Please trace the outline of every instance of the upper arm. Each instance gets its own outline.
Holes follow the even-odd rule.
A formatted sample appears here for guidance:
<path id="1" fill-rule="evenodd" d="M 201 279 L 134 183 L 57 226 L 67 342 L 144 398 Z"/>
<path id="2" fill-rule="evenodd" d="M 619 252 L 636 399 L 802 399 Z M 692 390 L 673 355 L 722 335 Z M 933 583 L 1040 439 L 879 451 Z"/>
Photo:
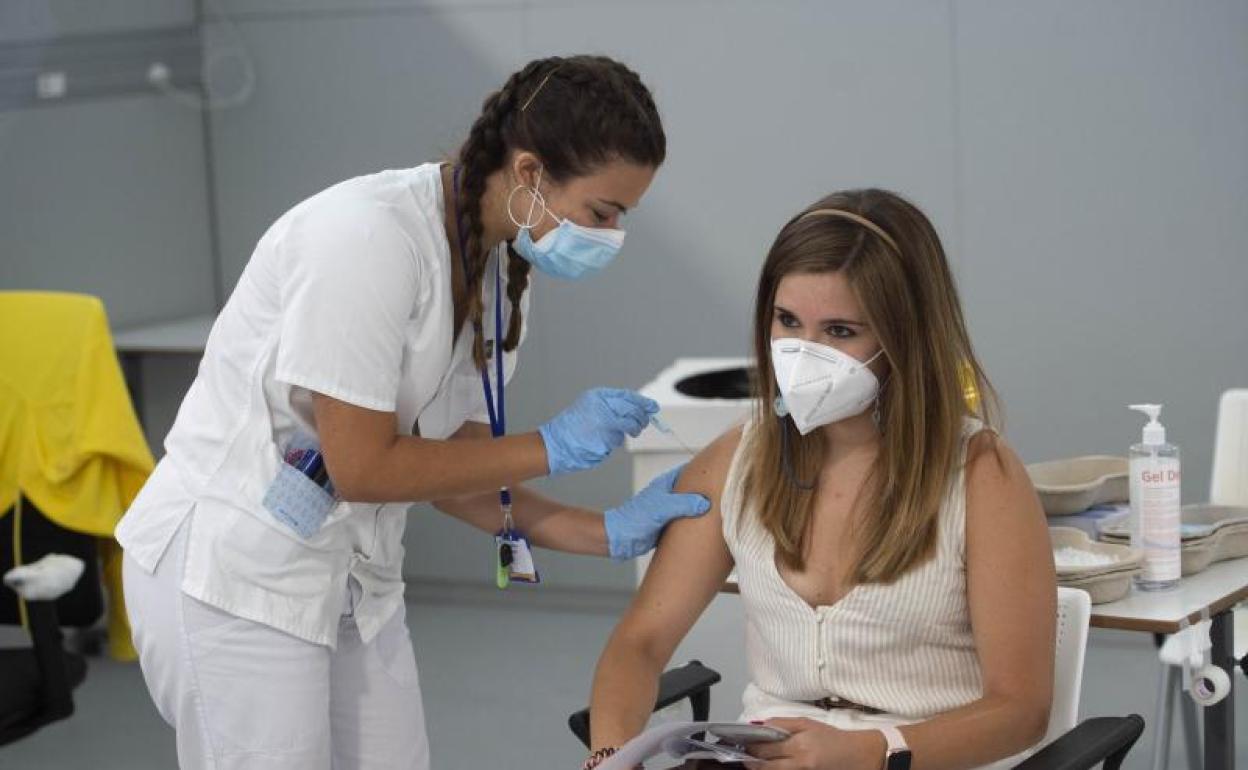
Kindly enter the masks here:
<path id="1" fill-rule="evenodd" d="M 985 430 L 974 437 L 968 450 L 966 477 L 966 570 L 972 627 L 983 676 L 985 693 L 1020 697 L 1047 711 L 1052 691 L 1056 618 L 1056 581 L 1045 517 L 1024 466 L 1014 452 L 996 435 Z"/>
<path id="2" fill-rule="evenodd" d="M 497 524 L 496 516 L 497 508 L 492 508 L 488 520 L 470 503 L 481 495 L 478 493 L 456 497 L 435 499 L 430 502 L 437 509 L 484 531 L 493 531 Z M 469 418 L 456 431 L 449 436 L 447 440 L 486 439 L 493 437 L 491 427 L 487 424 Z M 495 497 L 492 491 L 488 496 Z"/>
<path id="3" fill-rule="evenodd" d="M 726 476 L 742 432 L 738 428 L 723 435 L 696 456 L 682 472 L 674 491 L 699 493 L 707 497 L 712 506 L 704 516 L 677 520 L 667 526 L 652 559 L 640 589 L 615 632 L 615 638 L 628 640 L 640 646 L 650 655 L 665 662 L 730 574 L 734 562 L 722 536 L 721 496 Z"/>
<path id="4" fill-rule="evenodd" d="M 312 400 L 317 434 L 328 472 L 338 490 L 348 499 L 361 498 L 355 491 L 357 481 L 372 468 L 376 467 L 379 457 L 395 441 L 398 434 L 396 413 L 368 409 L 313 391 Z"/>
<path id="5" fill-rule="evenodd" d="M 376 466 L 377 458 L 398 438 L 398 427 L 395 413 L 372 410 L 314 392 L 312 398 L 317 433 L 329 472 L 339 490 L 350 499 L 354 480 Z M 449 439 L 491 438 L 490 426 L 469 419 Z M 449 501 L 435 501 L 436 506 L 440 503 Z"/>

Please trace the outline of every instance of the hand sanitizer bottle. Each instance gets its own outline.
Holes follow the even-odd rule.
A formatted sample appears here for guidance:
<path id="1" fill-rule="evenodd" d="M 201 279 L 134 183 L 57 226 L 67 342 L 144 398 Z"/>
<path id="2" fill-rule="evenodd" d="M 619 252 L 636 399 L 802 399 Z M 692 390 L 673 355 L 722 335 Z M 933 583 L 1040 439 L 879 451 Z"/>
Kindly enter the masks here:
<path id="1" fill-rule="evenodd" d="M 1142 443 L 1130 446 L 1130 502 L 1132 521 L 1132 546 L 1144 552 L 1142 567 L 1135 579 L 1137 587 L 1146 591 L 1166 590 L 1177 586 L 1181 575 L 1180 509 L 1181 487 L 1180 448 L 1165 441 L 1165 427 L 1158 420 L 1162 406 L 1158 404 L 1138 404 L 1129 407 L 1147 415 L 1151 419 L 1143 429 Z"/>

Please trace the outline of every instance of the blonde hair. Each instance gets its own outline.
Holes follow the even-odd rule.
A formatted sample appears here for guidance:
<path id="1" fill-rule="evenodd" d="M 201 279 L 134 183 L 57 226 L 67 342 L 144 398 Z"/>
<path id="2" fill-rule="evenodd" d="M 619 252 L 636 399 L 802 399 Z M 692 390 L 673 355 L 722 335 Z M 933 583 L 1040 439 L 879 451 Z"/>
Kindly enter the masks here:
<path id="1" fill-rule="evenodd" d="M 804 567 L 808 534 L 817 494 L 794 480 L 818 478 L 827 448 L 823 430 L 801 436 L 791 420 L 777 418 L 772 410 L 778 391 L 769 353 L 777 287 L 786 275 L 837 272 L 844 274 L 881 346 L 890 367 L 879 396 L 881 447 L 857 502 L 861 514 L 853 530 L 857 551 L 850 575 L 853 583 L 892 582 L 931 556 L 937 539 L 939 510 L 958 462 L 964 417 L 973 414 L 995 425 L 999 402 L 972 349 L 951 271 L 936 231 L 922 212 L 898 195 L 879 189 L 842 191 L 823 198 L 790 220 L 779 232 L 762 267 L 756 296 L 754 342 L 757 370 L 755 415 L 745 452 L 741 491 L 746 509 L 755 510 L 773 538 L 780 563 L 799 572 Z M 792 474 L 781 470 L 784 462 L 792 462 Z M 977 398 L 972 405 L 966 395 L 973 390 Z"/>

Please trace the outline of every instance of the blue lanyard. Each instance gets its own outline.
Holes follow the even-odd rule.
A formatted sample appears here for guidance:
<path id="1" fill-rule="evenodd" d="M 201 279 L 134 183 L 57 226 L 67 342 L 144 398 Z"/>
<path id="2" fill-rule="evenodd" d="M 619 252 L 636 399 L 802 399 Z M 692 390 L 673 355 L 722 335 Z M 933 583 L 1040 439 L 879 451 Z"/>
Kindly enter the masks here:
<path id="1" fill-rule="evenodd" d="M 494 357 L 497 388 L 497 398 L 490 381 L 487 367 L 480 372 L 492 435 L 497 439 L 506 434 L 505 389 L 502 324 L 501 281 L 501 257 L 496 260 L 494 298 L 495 302 L 494 315 L 495 336 L 492 344 Z M 469 268 L 465 247 L 467 239 L 459 202 L 459 181 L 460 167 L 456 165 L 453 171 L 453 182 L 458 244 L 466 283 L 469 277 Z M 511 500 L 509 489 L 504 487 L 500 489 L 500 502 L 506 518 L 510 520 Z M 474 325 L 474 332 L 481 334 L 480 323 Z M 511 527 L 508 520 L 506 527 Z"/>

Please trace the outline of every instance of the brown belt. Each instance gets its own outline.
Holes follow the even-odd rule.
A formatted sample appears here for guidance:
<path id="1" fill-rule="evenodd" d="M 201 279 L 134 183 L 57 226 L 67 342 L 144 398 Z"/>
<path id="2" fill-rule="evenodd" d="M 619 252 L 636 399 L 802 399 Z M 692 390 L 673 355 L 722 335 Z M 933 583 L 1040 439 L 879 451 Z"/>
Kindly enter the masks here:
<path id="1" fill-rule="evenodd" d="M 878 714 L 885 713 L 880 709 L 867 706 L 843 699 L 831 697 L 826 697 L 813 701 L 807 701 L 809 704 L 827 711 L 840 709 L 855 710 L 867 714 Z"/>

